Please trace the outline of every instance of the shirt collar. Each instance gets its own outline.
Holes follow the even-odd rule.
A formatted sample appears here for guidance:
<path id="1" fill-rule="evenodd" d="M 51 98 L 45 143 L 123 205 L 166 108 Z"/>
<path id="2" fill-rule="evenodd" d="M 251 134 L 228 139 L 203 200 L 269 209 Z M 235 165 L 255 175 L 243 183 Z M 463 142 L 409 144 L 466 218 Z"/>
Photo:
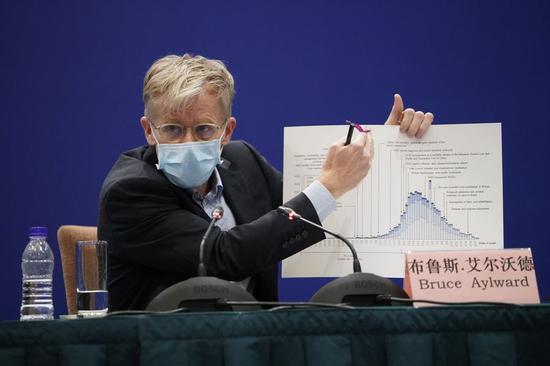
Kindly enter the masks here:
<path id="1" fill-rule="evenodd" d="M 214 178 L 213 187 L 205 196 L 201 196 L 197 191 L 193 191 L 192 196 L 195 201 L 200 202 L 206 199 L 209 200 L 219 201 L 223 191 L 223 184 L 219 173 L 217 167 L 214 170 Z"/>

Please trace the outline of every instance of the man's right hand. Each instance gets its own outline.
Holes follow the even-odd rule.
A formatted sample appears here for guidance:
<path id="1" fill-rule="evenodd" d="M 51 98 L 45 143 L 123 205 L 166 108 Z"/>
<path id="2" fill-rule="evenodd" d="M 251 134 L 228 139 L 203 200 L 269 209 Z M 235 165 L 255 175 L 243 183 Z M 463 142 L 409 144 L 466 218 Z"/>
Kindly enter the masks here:
<path id="1" fill-rule="evenodd" d="M 374 152 L 374 147 L 371 132 L 361 133 L 360 136 L 348 145 L 344 145 L 345 140 L 342 138 L 330 147 L 320 175 L 317 180 L 326 187 L 336 200 L 350 190 L 356 187 L 366 176 L 370 168 Z"/>

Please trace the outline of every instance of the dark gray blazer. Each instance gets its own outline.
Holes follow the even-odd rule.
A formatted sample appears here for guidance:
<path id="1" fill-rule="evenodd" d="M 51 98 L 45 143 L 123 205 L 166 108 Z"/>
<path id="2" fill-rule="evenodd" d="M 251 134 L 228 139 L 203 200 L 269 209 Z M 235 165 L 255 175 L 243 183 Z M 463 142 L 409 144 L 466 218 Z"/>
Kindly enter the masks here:
<path id="1" fill-rule="evenodd" d="M 157 294 L 173 284 L 197 275 L 200 242 L 210 220 L 201 207 L 193 201 L 189 192 L 174 185 L 155 167 L 157 159 L 154 147 L 145 146 L 123 153 L 105 179 L 100 196 L 100 208 L 98 228 L 98 238 L 109 241 L 109 261 L 108 282 L 110 311 L 133 309 L 144 309 Z M 223 194 L 236 219 L 237 225 L 226 233 L 215 226 L 205 245 L 205 258 L 208 274 L 227 280 L 238 281 L 251 276 L 249 290 L 258 300 L 277 301 L 277 262 L 323 239 L 323 233 L 300 222 L 292 222 L 274 210 L 282 203 L 282 175 L 265 161 L 253 147 L 242 141 L 226 144 L 222 154 L 223 161 L 218 168 L 224 187 Z M 310 200 L 301 193 L 285 204 L 311 220 L 320 223 Z"/>

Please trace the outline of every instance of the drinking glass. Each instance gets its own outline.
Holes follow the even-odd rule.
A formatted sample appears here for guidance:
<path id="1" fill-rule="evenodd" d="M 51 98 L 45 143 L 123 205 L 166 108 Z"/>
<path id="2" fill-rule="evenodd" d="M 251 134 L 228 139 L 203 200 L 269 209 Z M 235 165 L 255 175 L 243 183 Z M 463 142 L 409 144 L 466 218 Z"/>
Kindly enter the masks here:
<path id="1" fill-rule="evenodd" d="M 108 310 L 107 271 L 107 241 L 78 241 L 76 251 L 77 263 L 77 313 L 79 317 L 89 317 L 102 316 L 106 314 Z"/>

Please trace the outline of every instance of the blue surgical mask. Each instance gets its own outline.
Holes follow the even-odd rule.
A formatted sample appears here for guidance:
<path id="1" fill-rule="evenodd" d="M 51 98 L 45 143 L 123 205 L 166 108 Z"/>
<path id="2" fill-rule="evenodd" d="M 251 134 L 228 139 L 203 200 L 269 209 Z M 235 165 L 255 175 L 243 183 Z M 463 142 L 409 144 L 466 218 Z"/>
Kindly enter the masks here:
<path id="1" fill-rule="evenodd" d="M 195 188 L 208 181 L 214 169 L 221 161 L 221 144 L 222 138 L 204 142 L 192 142 L 172 144 L 161 144 L 157 142 L 156 147 L 158 160 L 159 162 L 158 167 L 172 183 L 179 187 L 186 189 Z M 153 133 L 153 137 L 156 139 Z"/>

